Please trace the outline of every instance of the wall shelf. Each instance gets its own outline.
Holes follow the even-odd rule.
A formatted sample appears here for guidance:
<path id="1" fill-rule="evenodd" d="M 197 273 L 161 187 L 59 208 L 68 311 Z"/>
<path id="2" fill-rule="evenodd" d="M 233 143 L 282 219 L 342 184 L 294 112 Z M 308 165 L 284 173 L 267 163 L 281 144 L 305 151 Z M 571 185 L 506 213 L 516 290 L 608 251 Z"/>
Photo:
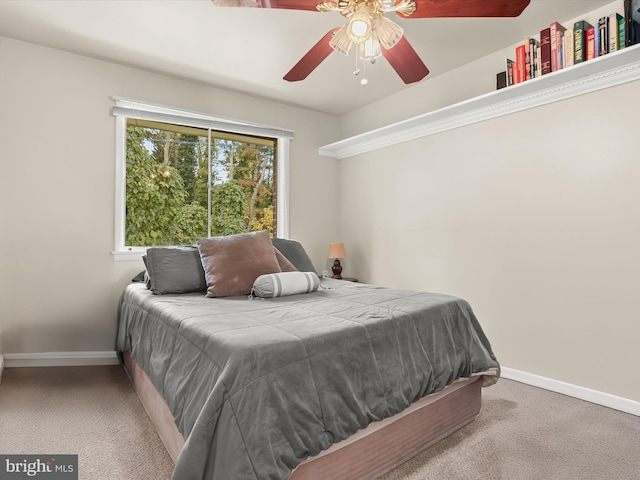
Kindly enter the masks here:
<path id="1" fill-rule="evenodd" d="M 415 117 L 336 142 L 319 148 L 320 155 L 343 159 L 396 144 L 438 133 L 546 104 L 581 95 L 640 79 L 640 45 L 636 45 L 512 86 L 511 86 Z"/>

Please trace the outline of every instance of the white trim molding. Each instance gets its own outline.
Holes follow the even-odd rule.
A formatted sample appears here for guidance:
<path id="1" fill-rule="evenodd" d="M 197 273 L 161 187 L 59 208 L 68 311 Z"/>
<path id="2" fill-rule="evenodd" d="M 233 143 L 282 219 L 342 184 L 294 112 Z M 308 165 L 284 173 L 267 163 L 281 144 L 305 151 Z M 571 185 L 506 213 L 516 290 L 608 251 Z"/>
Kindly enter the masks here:
<path id="1" fill-rule="evenodd" d="M 640 402 L 579 386 L 521 371 L 505 367 L 501 367 L 501 376 L 504 378 L 537 387 L 583 400 L 617 410 L 634 415 L 640 416 Z"/>
<path id="2" fill-rule="evenodd" d="M 108 365 L 118 365 L 120 362 L 116 351 L 92 351 L 88 352 L 55 352 L 33 353 L 22 353 L 4 354 L 7 368 L 16 367 L 40 367 L 63 366 L 85 366 Z"/>
<path id="3" fill-rule="evenodd" d="M 126 221 L 126 136 L 127 118 L 132 118 L 190 126 L 209 130 L 209 141 L 211 138 L 211 129 L 242 134 L 273 138 L 277 143 L 277 211 L 277 237 L 288 238 L 289 232 L 289 169 L 290 143 L 294 137 L 293 131 L 283 128 L 215 116 L 210 114 L 118 97 L 113 97 L 115 104 L 111 111 L 115 119 L 115 208 L 114 249 L 111 253 L 115 261 L 140 261 L 147 249 L 146 247 L 133 247 L 125 245 Z"/>
<path id="4" fill-rule="evenodd" d="M 635 45 L 525 82 L 495 91 L 428 113 L 342 140 L 319 148 L 320 155 L 342 159 L 430 135 L 577 96 L 640 79 L 640 45 Z"/>

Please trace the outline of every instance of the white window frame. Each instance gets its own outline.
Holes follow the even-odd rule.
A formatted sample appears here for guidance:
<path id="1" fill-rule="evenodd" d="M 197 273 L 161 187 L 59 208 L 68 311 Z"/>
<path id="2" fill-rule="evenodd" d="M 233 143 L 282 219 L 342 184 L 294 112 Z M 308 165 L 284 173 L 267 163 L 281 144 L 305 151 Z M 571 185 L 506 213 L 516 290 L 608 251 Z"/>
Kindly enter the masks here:
<path id="1" fill-rule="evenodd" d="M 112 113 L 116 121 L 115 142 L 115 234 L 113 256 L 115 261 L 139 261 L 148 247 L 130 247 L 125 245 L 126 189 L 126 130 L 127 118 L 133 118 L 210 129 L 220 130 L 234 133 L 269 137 L 277 139 L 277 204 L 276 208 L 277 230 L 276 235 L 281 238 L 289 238 L 289 164 L 290 142 L 293 138 L 293 132 L 285 129 L 215 116 L 208 114 L 119 97 L 113 97 L 115 104 Z"/>

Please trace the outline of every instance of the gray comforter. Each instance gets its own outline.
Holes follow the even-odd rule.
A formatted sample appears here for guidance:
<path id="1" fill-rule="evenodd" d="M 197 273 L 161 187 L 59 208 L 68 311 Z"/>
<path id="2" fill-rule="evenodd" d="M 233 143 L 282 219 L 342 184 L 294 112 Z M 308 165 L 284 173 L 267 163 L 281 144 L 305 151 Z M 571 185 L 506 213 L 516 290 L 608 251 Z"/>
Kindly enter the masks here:
<path id="1" fill-rule="evenodd" d="M 174 480 L 197 480 L 287 479 L 296 465 L 370 424 L 399 412 L 419 398 L 438 391 L 459 378 L 486 371 L 485 383 L 495 383 L 500 368 L 488 341 L 467 302 L 452 296 L 378 288 L 367 285 L 324 280 L 319 292 L 265 300 L 242 298 L 209 299 L 200 294 L 154 296 L 143 284 L 130 284 L 125 291 L 120 309 L 119 350 L 129 351 L 164 397 L 186 442 L 175 466 Z"/>

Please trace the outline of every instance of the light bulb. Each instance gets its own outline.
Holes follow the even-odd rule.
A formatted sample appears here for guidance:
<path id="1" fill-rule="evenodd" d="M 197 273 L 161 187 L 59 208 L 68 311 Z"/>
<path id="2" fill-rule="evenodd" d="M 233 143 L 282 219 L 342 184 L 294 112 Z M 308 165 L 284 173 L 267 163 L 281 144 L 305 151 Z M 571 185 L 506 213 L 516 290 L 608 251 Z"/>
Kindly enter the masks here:
<path id="1" fill-rule="evenodd" d="M 351 25 L 351 34 L 357 38 L 362 38 L 366 36 L 369 29 L 369 25 L 365 21 L 361 20 L 355 20 Z"/>
<path id="2" fill-rule="evenodd" d="M 360 44 L 359 52 L 360 54 L 360 58 L 364 60 L 369 60 L 375 63 L 375 59 L 381 55 L 380 45 L 376 37 L 375 32 L 369 39 L 364 42 Z"/>
<path id="3" fill-rule="evenodd" d="M 355 12 L 348 23 L 348 33 L 351 40 L 356 43 L 360 43 L 366 41 L 371 36 L 372 26 L 372 22 L 371 17 L 367 9 L 366 5 L 362 5 Z"/>

